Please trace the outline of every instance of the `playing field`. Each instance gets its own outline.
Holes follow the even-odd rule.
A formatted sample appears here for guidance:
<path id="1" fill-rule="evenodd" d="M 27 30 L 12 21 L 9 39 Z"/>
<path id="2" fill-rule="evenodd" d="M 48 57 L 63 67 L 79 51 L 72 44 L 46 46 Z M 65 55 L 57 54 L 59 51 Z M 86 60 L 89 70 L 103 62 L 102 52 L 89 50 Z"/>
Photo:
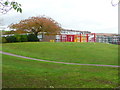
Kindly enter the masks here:
<path id="1" fill-rule="evenodd" d="M 58 88 L 110 88 L 117 87 L 118 83 L 118 69 L 116 68 L 110 67 L 106 67 L 88 66 L 68 65 L 49 63 L 42 62 L 19 58 L 11 56 L 3 55 L 3 88 L 53 88 L 51 87 Z"/>
<path id="2" fill-rule="evenodd" d="M 3 88 L 113 88 L 118 87 L 118 68 L 116 67 L 111 67 L 91 66 L 69 65 L 62 64 L 52 63 L 37 61 L 30 60 L 12 56 L 5 55 L 4 54 L 2 58 L 3 60 Z M 37 42 L 33 42 L 31 43 L 13 43 L 3 44 L 3 51 L 15 54 L 41 59 L 56 61 L 69 62 L 79 63 L 90 64 L 96 64 L 113 65 L 117 65 L 118 63 L 118 47 L 117 45 L 98 43 L 61 43 Z"/>
<path id="3" fill-rule="evenodd" d="M 77 43 L 71 42 L 63 43 L 59 43 L 41 42 L 34 42 L 30 43 L 26 42 L 28 43 L 13 43 L 3 44 L 3 51 L 11 53 L 25 56 L 30 57 L 36 58 L 39 59 L 50 60 L 54 61 L 71 62 L 77 63 L 92 64 L 100 64 L 117 65 L 118 63 L 118 46 L 116 45 L 100 43 Z"/>

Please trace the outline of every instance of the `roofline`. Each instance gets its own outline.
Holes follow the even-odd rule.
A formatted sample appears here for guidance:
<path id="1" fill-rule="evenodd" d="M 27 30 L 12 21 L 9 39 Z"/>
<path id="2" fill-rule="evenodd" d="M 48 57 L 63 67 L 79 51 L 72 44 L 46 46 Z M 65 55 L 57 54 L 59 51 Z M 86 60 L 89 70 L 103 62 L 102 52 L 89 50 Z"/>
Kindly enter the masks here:
<path id="1" fill-rule="evenodd" d="M 81 32 L 91 32 L 89 31 L 82 31 L 69 29 L 61 29 L 64 31 L 70 31 Z"/>

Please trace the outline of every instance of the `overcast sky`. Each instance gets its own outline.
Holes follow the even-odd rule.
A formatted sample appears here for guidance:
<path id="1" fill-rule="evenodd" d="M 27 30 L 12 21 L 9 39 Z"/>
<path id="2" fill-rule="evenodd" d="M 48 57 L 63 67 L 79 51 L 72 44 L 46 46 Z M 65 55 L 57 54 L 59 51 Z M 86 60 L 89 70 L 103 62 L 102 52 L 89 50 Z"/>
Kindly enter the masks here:
<path id="1" fill-rule="evenodd" d="M 111 0 L 16 0 L 17 2 L 22 4 L 23 13 L 21 14 L 13 10 L 9 11 L 7 14 L 3 15 L 0 16 L 0 18 L 3 22 L 2 23 L 3 26 L 7 26 L 12 23 L 16 23 L 23 19 L 27 19 L 29 17 L 35 16 L 44 15 L 48 16 L 52 18 L 56 21 L 61 24 L 62 28 L 66 29 L 70 29 L 84 31 L 90 31 L 94 33 L 118 33 L 118 7 L 113 7 L 111 4 Z"/>

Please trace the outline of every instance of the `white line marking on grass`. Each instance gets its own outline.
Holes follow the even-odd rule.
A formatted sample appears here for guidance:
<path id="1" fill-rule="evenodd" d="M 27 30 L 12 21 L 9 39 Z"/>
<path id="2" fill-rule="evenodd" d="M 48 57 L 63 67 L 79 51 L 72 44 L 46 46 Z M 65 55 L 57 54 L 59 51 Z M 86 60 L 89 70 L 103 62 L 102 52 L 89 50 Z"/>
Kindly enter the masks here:
<path id="1" fill-rule="evenodd" d="M 28 59 L 34 60 L 47 62 L 60 63 L 65 64 L 78 65 L 82 65 L 95 66 L 100 66 L 113 67 L 120 67 L 120 66 L 114 65 L 107 65 L 93 64 L 86 64 L 72 63 L 61 62 L 53 61 L 45 60 L 32 58 L 19 55 L 14 54 L 1 51 L 0 52 L 1 53 L 7 55 L 18 57 Z"/>

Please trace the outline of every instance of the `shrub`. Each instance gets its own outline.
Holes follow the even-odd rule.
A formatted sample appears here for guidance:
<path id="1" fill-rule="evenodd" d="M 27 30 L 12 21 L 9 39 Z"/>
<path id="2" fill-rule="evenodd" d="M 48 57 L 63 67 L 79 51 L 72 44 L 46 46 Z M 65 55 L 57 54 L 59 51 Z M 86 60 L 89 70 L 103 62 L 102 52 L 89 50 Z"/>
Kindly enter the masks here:
<path id="1" fill-rule="evenodd" d="M 6 39 L 8 43 L 15 42 L 17 42 L 17 40 L 15 36 L 7 36 Z"/>
<path id="2" fill-rule="evenodd" d="M 4 37 L 0 38 L 2 39 L 1 41 L 2 43 L 6 43 L 9 42 L 7 43 L 16 42 L 25 42 L 29 41 L 30 42 L 39 41 L 39 40 L 34 34 L 30 34 L 28 35 L 17 35 Z"/>
<path id="3" fill-rule="evenodd" d="M 2 38 L 1 42 L 3 43 L 7 43 L 6 37 L 0 37 Z"/>
<path id="4" fill-rule="evenodd" d="M 15 35 L 17 42 L 27 42 L 28 40 L 27 35 Z"/>
<path id="5" fill-rule="evenodd" d="M 27 37 L 29 42 L 30 41 L 32 42 L 35 41 L 39 41 L 39 39 L 37 38 L 38 37 L 33 34 L 29 34 Z"/>
<path id="6" fill-rule="evenodd" d="M 0 43 L 6 43 L 7 42 L 6 37 L 0 37 Z"/>
<path id="7" fill-rule="evenodd" d="M 28 39 L 27 35 L 21 35 L 21 42 L 27 42 L 28 40 Z"/>
<path id="8" fill-rule="evenodd" d="M 21 35 L 14 35 L 14 37 L 15 37 L 17 42 L 21 42 Z"/>
<path id="9" fill-rule="evenodd" d="M 0 43 L 2 43 L 2 37 L 0 37 Z"/>

